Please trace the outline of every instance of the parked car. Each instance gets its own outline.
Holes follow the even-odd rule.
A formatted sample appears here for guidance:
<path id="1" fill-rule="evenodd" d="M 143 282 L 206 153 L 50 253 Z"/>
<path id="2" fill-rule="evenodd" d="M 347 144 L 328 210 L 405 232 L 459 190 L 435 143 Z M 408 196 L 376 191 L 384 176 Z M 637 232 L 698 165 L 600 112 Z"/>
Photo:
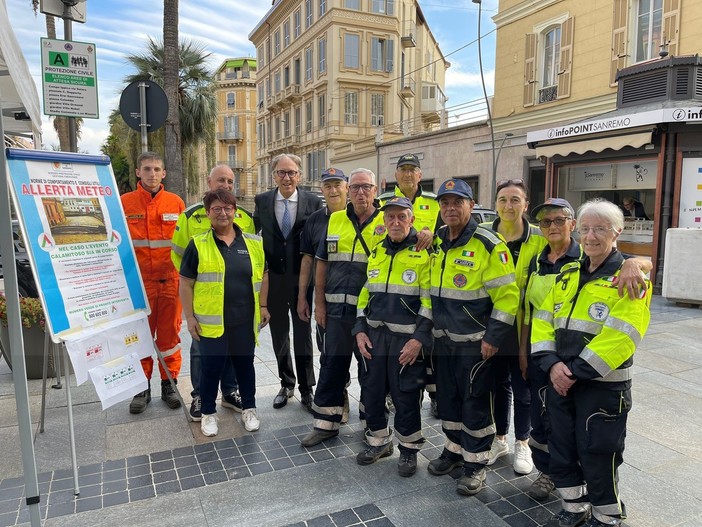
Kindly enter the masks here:
<path id="1" fill-rule="evenodd" d="M 482 207 L 476 203 L 472 211 L 472 217 L 475 221 L 479 223 L 492 222 L 497 218 L 497 214 L 494 210 Z"/>
<path id="2" fill-rule="evenodd" d="M 13 238 L 15 249 L 15 261 L 17 270 L 18 288 L 20 296 L 38 298 L 39 296 L 29 260 L 29 257 L 24 244 L 18 220 L 12 220 Z M 0 291 L 4 291 L 3 257 L 0 253 Z"/>

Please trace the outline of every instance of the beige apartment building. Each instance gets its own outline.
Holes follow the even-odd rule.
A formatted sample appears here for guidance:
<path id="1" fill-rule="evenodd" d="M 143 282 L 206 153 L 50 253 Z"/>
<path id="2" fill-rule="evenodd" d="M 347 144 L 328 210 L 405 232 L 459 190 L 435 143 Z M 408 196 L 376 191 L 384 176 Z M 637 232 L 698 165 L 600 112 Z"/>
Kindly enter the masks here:
<path id="1" fill-rule="evenodd" d="M 360 166 L 377 170 L 376 143 L 440 128 L 446 124 L 444 87 L 446 70 L 449 66 L 429 28 L 416 0 L 277 0 L 249 36 L 257 51 L 257 133 L 258 191 L 272 187 L 273 183 L 269 168 L 270 159 L 281 152 L 293 152 L 303 159 L 303 186 L 317 187 L 322 169 L 333 165 L 347 172 Z"/>
<path id="2" fill-rule="evenodd" d="M 256 123 L 257 101 L 256 83 L 257 75 L 257 61 L 252 58 L 229 58 L 220 65 L 215 74 L 217 109 L 216 142 L 216 162 L 230 165 L 236 176 L 235 194 L 246 201 L 251 200 L 257 191 L 256 184 L 256 142 L 257 128 Z"/>
<path id="3" fill-rule="evenodd" d="M 548 196 L 566 197 L 575 207 L 593 197 L 603 197 L 619 204 L 630 197 L 641 203 L 644 213 L 628 221 L 619 246 L 627 252 L 651 257 L 654 263 L 654 281 L 661 285 L 666 232 L 669 227 L 702 226 L 702 157 L 699 153 L 702 142 L 702 61 L 698 55 L 702 46 L 702 1 L 686 0 L 501 0 L 494 20 L 497 27 L 497 40 L 493 116 L 496 137 L 513 134 L 502 152 L 498 177 L 523 177 L 529 186 L 533 206 Z"/>

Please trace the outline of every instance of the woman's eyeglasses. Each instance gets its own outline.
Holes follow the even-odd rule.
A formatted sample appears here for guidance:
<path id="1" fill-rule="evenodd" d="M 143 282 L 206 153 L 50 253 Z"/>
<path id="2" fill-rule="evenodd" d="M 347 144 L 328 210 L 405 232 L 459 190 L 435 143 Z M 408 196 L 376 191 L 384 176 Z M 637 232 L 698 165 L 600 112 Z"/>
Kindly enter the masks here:
<path id="1" fill-rule="evenodd" d="M 520 187 L 524 190 L 526 190 L 525 184 L 522 179 L 505 179 L 497 181 L 496 193 L 509 186 L 516 186 Z"/>
<path id="2" fill-rule="evenodd" d="M 566 221 L 572 219 L 568 217 L 558 217 L 553 219 L 545 219 L 539 220 L 539 226 L 543 228 L 549 228 L 553 224 L 559 227 L 565 226 Z"/>
<path id="3" fill-rule="evenodd" d="M 582 226 L 577 229 L 578 233 L 582 236 L 586 236 L 591 231 L 595 236 L 600 237 L 606 235 L 609 231 L 614 230 L 610 227 L 599 226 L 591 227 L 586 226 Z"/>
<path id="4" fill-rule="evenodd" d="M 220 213 L 225 212 L 226 214 L 230 214 L 234 211 L 234 207 L 232 206 L 227 206 L 221 207 L 217 206 L 215 207 L 211 207 L 210 209 L 213 213 L 218 214 L 222 214 Z"/>

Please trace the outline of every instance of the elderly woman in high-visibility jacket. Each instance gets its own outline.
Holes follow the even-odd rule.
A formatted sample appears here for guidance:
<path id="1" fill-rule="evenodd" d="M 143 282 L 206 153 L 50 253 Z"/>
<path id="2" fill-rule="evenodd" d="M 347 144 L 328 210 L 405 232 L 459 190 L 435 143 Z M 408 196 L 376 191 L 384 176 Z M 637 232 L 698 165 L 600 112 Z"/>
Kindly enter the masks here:
<path id="1" fill-rule="evenodd" d="M 235 196 L 229 190 L 217 189 L 206 193 L 202 201 L 213 229 L 193 237 L 184 253 L 180 271 L 180 294 L 189 331 L 193 339 L 200 341 L 202 371 L 200 385 L 202 408 L 201 432 L 206 436 L 215 436 L 218 432 L 215 402 L 221 373 L 227 360 L 231 361 L 239 383 L 242 402 L 242 421 L 246 431 L 257 431 L 260 425 L 256 414 L 254 352 L 259 330 L 268 323 L 270 316 L 266 306 L 268 285 L 266 264 L 261 237 L 243 232 L 233 221 L 237 209 Z"/>
<path id="2" fill-rule="evenodd" d="M 532 321 L 531 355 L 541 369 L 549 374 L 549 387 L 546 393 L 546 406 L 551 432 L 548 439 L 551 477 L 562 499 L 562 508 L 546 525 L 555 527 L 584 525 L 591 527 L 619 525 L 626 516 L 624 504 L 620 500 L 617 468 L 622 464 L 627 417 L 631 406 L 631 370 L 634 352 L 647 330 L 650 318 L 651 287 L 641 288 L 639 298 L 631 299 L 628 295 L 620 296 L 616 282 L 624 261 L 622 254 L 616 250 L 615 242 L 623 228 L 623 215 L 617 205 L 597 198 L 584 204 L 578 210 L 577 225 L 585 258 L 565 265 Z"/>

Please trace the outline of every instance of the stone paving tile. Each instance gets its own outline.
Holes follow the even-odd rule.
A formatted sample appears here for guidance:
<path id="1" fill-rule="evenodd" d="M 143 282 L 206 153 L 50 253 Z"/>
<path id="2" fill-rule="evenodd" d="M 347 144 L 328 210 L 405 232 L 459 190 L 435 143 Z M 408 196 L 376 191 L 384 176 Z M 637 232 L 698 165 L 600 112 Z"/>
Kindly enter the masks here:
<path id="1" fill-rule="evenodd" d="M 352 527 L 394 527 L 394 525 L 380 510 L 375 504 L 368 504 L 362 506 L 343 510 L 296 523 L 287 525 L 284 527 Z"/>

